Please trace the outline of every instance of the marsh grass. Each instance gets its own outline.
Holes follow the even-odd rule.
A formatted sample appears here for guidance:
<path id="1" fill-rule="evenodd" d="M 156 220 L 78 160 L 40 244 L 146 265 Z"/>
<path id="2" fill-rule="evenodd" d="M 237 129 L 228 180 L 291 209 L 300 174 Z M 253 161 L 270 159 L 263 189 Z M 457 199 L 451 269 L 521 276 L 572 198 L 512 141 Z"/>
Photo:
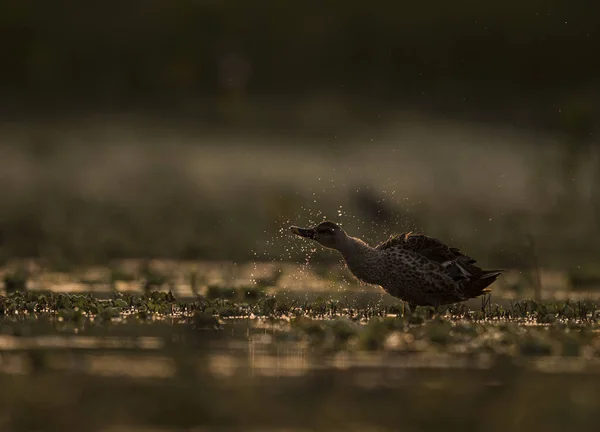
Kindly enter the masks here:
<path id="1" fill-rule="evenodd" d="M 391 306 L 351 304 L 342 301 L 320 298 L 313 302 L 281 301 L 276 297 L 264 294 L 257 299 L 240 302 L 221 297 L 200 297 L 192 301 L 180 301 L 170 292 L 155 291 L 140 295 L 113 293 L 110 298 L 100 299 L 90 294 L 86 295 L 28 292 L 19 291 L 0 298 L 0 318 L 4 323 L 18 322 L 24 319 L 47 319 L 70 328 L 81 328 L 125 321 L 139 324 L 157 320 L 176 319 L 179 324 L 195 329 L 219 331 L 244 321 L 249 331 L 260 331 L 263 323 L 285 339 L 308 343 L 314 354 L 325 354 L 340 351 L 381 351 L 509 354 L 518 356 L 579 355 L 600 355 L 600 306 L 593 302 L 540 303 L 530 300 L 515 302 L 505 308 L 494 303 L 486 310 L 468 310 L 462 305 L 454 305 L 438 311 L 428 307 L 417 307 L 415 311 L 410 311 L 399 303 Z"/>
<path id="2" fill-rule="evenodd" d="M 487 320 L 525 322 L 536 324 L 547 324 L 552 322 L 577 320 L 583 322 L 594 322 L 600 318 L 600 305 L 593 301 L 572 301 L 543 303 L 530 300 L 512 302 L 506 307 L 493 303 L 480 310 L 470 310 L 463 304 L 459 303 L 439 308 L 438 312 L 432 307 L 418 307 L 412 312 L 400 302 L 388 306 L 376 305 L 360 305 L 357 301 L 330 299 L 319 297 L 311 302 L 300 302 L 296 300 L 282 300 L 258 290 L 250 293 L 249 287 L 225 288 L 210 286 L 207 296 L 200 296 L 194 301 L 177 301 L 172 291 L 154 291 L 141 295 L 126 293 L 113 293 L 110 299 L 100 299 L 90 294 L 84 295 L 63 293 L 14 291 L 0 298 L 1 312 L 4 316 L 22 311 L 44 313 L 55 313 L 63 309 L 77 308 L 88 314 L 96 314 L 98 310 L 107 307 L 114 307 L 124 312 L 139 308 L 154 311 L 160 314 L 184 314 L 188 311 L 211 309 L 218 316 L 221 312 L 235 310 L 240 313 L 234 316 L 241 318 L 262 317 L 272 315 L 280 318 L 290 314 L 295 316 L 299 315 L 323 319 L 343 317 L 364 319 L 393 316 L 397 318 L 401 317 L 424 321 L 437 317 L 444 317 L 451 320 L 483 321 Z M 246 301 L 231 301 L 236 298 Z"/>

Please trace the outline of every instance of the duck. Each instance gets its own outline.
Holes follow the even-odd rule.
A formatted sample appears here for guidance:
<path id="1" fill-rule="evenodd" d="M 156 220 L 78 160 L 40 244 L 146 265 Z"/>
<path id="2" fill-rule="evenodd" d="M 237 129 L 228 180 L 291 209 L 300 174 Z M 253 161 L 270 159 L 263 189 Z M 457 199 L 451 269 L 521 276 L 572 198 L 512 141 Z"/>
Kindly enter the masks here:
<path id="1" fill-rule="evenodd" d="M 418 233 L 407 232 L 392 236 L 386 241 L 374 247 L 359 238 L 350 236 L 337 224 L 331 221 L 325 221 L 312 228 L 290 227 L 291 233 L 315 242 L 328 249 L 336 250 L 341 253 L 350 272 L 359 280 L 367 284 L 378 285 L 387 293 L 407 303 L 413 312 L 417 306 L 431 306 L 435 308 L 468 300 L 491 292 L 490 286 L 504 270 L 483 270 L 476 265 L 476 260 L 462 253 L 456 248 L 448 246 L 437 239 Z"/>

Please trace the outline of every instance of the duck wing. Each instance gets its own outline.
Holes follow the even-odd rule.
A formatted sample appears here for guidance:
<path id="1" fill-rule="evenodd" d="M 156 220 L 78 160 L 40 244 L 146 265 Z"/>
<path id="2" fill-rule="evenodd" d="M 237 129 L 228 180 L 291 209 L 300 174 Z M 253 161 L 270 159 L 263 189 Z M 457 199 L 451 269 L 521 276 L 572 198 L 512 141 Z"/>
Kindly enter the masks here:
<path id="1" fill-rule="evenodd" d="M 467 297 L 473 297 L 488 291 L 487 287 L 502 273 L 502 270 L 483 270 L 476 265 L 476 260 L 468 256 L 461 253 L 459 249 L 447 246 L 437 239 L 421 234 L 415 234 L 408 232 L 402 234 L 390 237 L 387 241 L 377 246 L 376 249 L 381 250 L 393 248 L 399 248 L 413 252 L 441 265 L 445 270 L 446 274 L 454 280 L 460 286 Z"/>
<path id="2" fill-rule="evenodd" d="M 462 257 L 466 261 L 475 263 L 475 260 L 460 253 L 458 249 L 447 246 L 437 239 L 421 234 L 414 234 L 410 232 L 406 232 L 392 237 L 383 243 L 377 246 L 376 249 L 381 250 L 392 248 L 399 248 L 417 253 L 426 257 L 431 260 L 441 264 L 447 261 L 456 259 Z"/>

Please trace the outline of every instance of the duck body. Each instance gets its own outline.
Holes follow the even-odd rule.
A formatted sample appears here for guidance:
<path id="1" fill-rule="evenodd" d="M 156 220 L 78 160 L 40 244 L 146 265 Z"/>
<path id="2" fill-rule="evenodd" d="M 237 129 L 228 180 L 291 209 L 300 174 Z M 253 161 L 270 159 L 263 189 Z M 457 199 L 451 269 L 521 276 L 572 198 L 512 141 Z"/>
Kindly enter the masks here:
<path id="1" fill-rule="evenodd" d="M 331 222 L 323 222 L 328 231 L 318 227 L 307 229 L 292 227 L 293 232 L 304 237 L 309 237 L 325 246 L 341 252 L 348 268 L 356 278 L 365 283 L 379 285 L 389 294 L 415 306 L 437 306 L 464 301 L 481 295 L 491 290 L 487 287 L 501 274 L 500 270 L 483 270 L 475 265 L 475 260 L 461 253 L 458 249 L 446 246 L 437 239 L 420 234 L 406 233 L 390 237 L 387 241 L 375 247 L 370 246 L 360 239 L 348 236 L 340 227 Z"/>

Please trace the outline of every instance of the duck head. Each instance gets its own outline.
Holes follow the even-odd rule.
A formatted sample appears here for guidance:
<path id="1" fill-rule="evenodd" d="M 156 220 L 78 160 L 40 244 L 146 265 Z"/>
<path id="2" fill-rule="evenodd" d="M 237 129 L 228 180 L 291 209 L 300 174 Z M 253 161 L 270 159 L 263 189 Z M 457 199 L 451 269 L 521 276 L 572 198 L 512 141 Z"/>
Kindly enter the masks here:
<path id="1" fill-rule="evenodd" d="M 347 235 L 343 229 L 335 223 L 329 221 L 325 221 L 312 228 L 303 228 L 294 226 L 290 227 L 291 232 L 299 236 L 311 239 L 327 248 L 339 250 L 343 247 L 347 239 Z"/>

